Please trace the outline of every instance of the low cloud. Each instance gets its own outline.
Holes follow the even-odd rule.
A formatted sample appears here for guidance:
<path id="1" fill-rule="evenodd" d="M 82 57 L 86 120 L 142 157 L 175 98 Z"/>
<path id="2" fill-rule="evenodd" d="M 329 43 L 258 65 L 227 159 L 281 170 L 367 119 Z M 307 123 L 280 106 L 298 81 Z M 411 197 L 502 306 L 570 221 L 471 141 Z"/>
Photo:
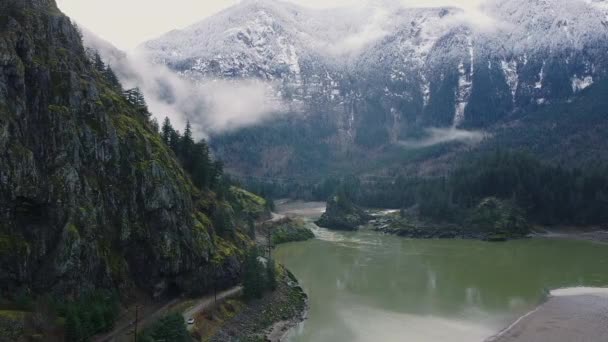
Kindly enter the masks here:
<path id="1" fill-rule="evenodd" d="M 413 140 L 401 141 L 398 144 L 406 148 L 415 149 L 428 147 L 451 142 L 459 142 L 469 144 L 475 144 L 480 142 L 488 135 L 481 131 L 469 131 L 452 127 L 450 128 L 429 128 L 425 130 L 426 136 L 425 138 Z"/>
<path id="2" fill-rule="evenodd" d="M 150 63 L 144 55 L 132 54 L 121 58 L 108 58 L 113 68 L 115 68 L 125 88 L 139 87 L 144 94 L 150 111 L 161 124 L 165 117 L 169 118 L 176 129 L 182 130 L 187 121 L 191 122 L 195 136 L 199 138 L 206 137 L 211 134 L 224 132 L 256 124 L 286 112 L 290 109 L 277 94 L 275 83 L 257 80 L 224 80 L 210 79 L 194 80 L 176 73 L 163 65 Z M 103 54 L 104 49 L 98 49 Z"/>
<path id="3" fill-rule="evenodd" d="M 387 27 L 392 13 L 386 8 L 382 6 L 375 6 L 369 5 L 367 6 L 361 6 L 357 8 L 352 8 L 349 13 L 351 17 L 346 19 L 352 21 L 349 26 L 356 28 L 351 31 L 346 31 L 329 44 L 328 49 L 330 54 L 338 56 L 343 55 L 356 54 L 372 43 L 381 40 L 391 32 Z"/>
<path id="4" fill-rule="evenodd" d="M 490 31 L 498 28 L 504 26 L 504 24 L 493 17 L 484 9 L 484 4 L 488 2 L 487 0 L 385 0 L 390 2 L 397 1 L 404 7 L 416 7 L 420 8 L 437 7 L 451 7 L 463 9 L 461 13 L 454 16 L 450 19 L 453 21 L 468 25 L 472 28 L 482 31 Z"/>

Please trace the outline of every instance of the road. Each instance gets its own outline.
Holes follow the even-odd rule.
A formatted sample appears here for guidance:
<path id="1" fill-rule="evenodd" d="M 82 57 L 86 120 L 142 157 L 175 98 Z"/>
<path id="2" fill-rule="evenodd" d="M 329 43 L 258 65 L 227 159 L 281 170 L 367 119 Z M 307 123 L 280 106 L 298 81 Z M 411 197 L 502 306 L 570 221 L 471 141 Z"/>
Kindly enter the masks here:
<path id="1" fill-rule="evenodd" d="M 183 313 L 184 320 L 188 321 L 187 320 L 194 317 L 198 313 L 213 306 L 215 303 L 215 298 L 213 295 L 201 299 L 191 308 L 187 310 Z M 241 294 L 243 290 L 243 286 L 237 286 L 230 289 L 224 291 L 217 294 L 217 301 L 221 302 L 227 299 L 237 296 Z"/>
<path id="2" fill-rule="evenodd" d="M 140 317 L 138 325 L 138 331 L 141 331 L 143 327 L 149 326 L 167 314 L 171 312 L 171 309 L 193 299 L 187 299 L 179 298 L 171 301 L 158 308 L 152 309 L 148 308 L 148 312 L 144 312 L 140 311 Z M 122 320 L 115 329 L 108 333 L 103 335 L 94 337 L 91 341 L 98 342 L 106 342 L 127 340 L 130 332 L 134 327 L 129 320 Z M 195 300 L 194 305 L 183 313 L 184 320 L 187 320 L 196 315 L 196 313 L 209 308 L 215 304 L 215 296 L 212 294 Z M 230 298 L 242 294 L 243 286 L 234 286 L 236 287 L 217 293 L 217 301 L 220 302 Z"/>

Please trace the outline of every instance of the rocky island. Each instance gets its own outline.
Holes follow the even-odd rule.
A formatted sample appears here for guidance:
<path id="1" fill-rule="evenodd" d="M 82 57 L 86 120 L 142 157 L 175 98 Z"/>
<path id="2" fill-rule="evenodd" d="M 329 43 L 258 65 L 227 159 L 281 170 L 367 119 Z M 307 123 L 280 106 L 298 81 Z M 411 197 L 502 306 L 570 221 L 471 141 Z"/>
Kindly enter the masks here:
<path id="1" fill-rule="evenodd" d="M 501 241 L 526 237 L 531 232 L 531 227 L 522 211 L 510 202 L 491 197 L 482 200 L 476 207 L 469 211 L 461 222 L 438 222 L 422 218 L 412 210 L 404 210 L 378 215 L 369 222 L 372 229 L 381 232 L 410 238 L 429 239 L 450 239 L 454 238 L 469 239 L 476 239 L 490 241 Z"/>
<path id="2" fill-rule="evenodd" d="M 336 194 L 327 201 L 327 205 L 326 212 L 315 222 L 318 226 L 338 230 L 345 230 L 350 231 L 355 230 L 360 226 L 366 224 L 372 217 L 361 208 L 350 201 L 346 195 L 342 194 Z"/>

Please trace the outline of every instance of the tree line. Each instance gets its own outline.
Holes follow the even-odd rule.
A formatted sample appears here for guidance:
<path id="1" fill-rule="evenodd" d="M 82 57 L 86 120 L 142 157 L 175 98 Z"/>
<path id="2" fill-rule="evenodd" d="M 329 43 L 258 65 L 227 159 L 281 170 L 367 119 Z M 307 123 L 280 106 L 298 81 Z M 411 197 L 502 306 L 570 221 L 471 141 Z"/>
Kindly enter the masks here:
<path id="1" fill-rule="evenodd" d="M 58 312 L 65 317 L 65 341 L 72 342 L 88 341 L 93 335 L 108 331 L 112 328 L 119 313 L 119 301 L 118 297 L 114 292 L 99 290 L 86 295 L 82 296 L 77 300 L 56 304 L 58 308 Z"/>
<path id="2" fill-rule="evenodd" d="M 169 118 L 166 117 L 160 129 L 161 136 L 166 145 L 170 147 L 175 154 L 185 170 L 192 176 L 192 179 L 196 186 L 202 189 L 210 189 L 219 190 L 220 181 L 223 174 L 223 163 L 218 160 L 213 160 L 210 153 L 208 145 L 204 139 L 195 142 L 190 122 L 188 121 L 182 135 L 179 130 L 174 129 Z"/>
<path id="3" fill-rule="evenodd" d="M 243 279 L 244 295 L 245 299 L 249 300 L 261 298 L 265 292 L 275 290 L 277 286 L 276 264 L 272 258 L 270 252 L 268 258 L 262 259 L 257 247 L 252 247 L 247 253 L 245 258 L 243 275 Z"/>
<path id="4" fill-rule="evenodd" d="M 344 178 L 337 186 L 343 189 L 354 202 L 362 206 L 385 208 L 405 208 L 416 207 L 421 216 L 443 221 L 459 221 L 464 217 L 466 212 L 479 204 L 482 199 L 493 197 L 510 201 L 523 210 L 528 218 L 535 223 L 549 225 L 556 224 L 595 225 L 608 223 L 608 165 L 600 163 L 582 168 L 567 168 L 544 163 L 524 153 L 497 150 L 478 157 L 472 157 L 461 162 L 458 167 L 444 177 L 429 178 L 401 176 L 390 182 L 363 184 L 355 177 Z"/>

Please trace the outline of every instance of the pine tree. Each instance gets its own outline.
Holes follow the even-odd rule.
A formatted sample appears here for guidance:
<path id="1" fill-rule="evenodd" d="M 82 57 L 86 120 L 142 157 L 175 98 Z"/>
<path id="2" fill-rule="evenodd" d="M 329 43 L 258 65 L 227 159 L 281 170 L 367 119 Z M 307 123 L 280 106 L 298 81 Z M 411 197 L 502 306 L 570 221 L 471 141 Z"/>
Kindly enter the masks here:
<path id="1" fill-rule="evenodd" d="M 174 130 L 168 117 L 165 117 L 161 130 L 161 134 L 164 142 L 169 146 L 170 144 L 171 139 L 171 135 Z"/>
<path id="2" fill-rule="evenodd" d="M 137 87 L 135 88 L 129 89 L 123 92 L 125 97 L 130 103 L 136 107 L 141 114 L 148 116 L 150 115 L 144 96 L 140 89 Z"/>
<path id="3" fill-rule="evenodd" d="M 276 266 L 274 261 L 271 256 L 267 261 L 266 272 L 266 288 L 272 291 L 276 290 L 277 286 L 276 271 Z"/>
<path id="4" fill-rule="evenodd" d="M 209 188 L 210 184 L 210 171 L 212 163 L 209 156 L 209 152 L 208 147 L 203 140 L 194 145 L 193 158 L 193 166 L 192 175 L 194 183 L 200 188 Z"/>
<path id="5" fill-rule="evenodd" d="M 150 125 L 151 125 L 154 131 L 158 133 L 160 129 L 160 127 L 157 119 L 156 118 L 152 118 L 150 121 Z"/>
<path id="6" fill-rule="evenodd" d="M 223 175 L 223 162 L 220 160 L 216 160 L 213 164 L 213 171 L 211 179 L 211 186 L 215 188 L 217 189 L 215 190 L 220 190 L 222 177 Z"/>
<path id="7" fill-rule="evenodd" d="M 120 90 L 122 89 L 122 86 L 118 78 L 111 67 L 108 65 L 103 72 L 103 74 L 106 79 L 111 85 Z"/>
<path id="8" fill-rule="evenodd" d="M 66 317 L 65 330 L 65 342 L 78 342 L 83 340 L 84 334 L 82 324 L 75 309 L 71 305 L 67 311 Z"/>
<path id="9" fill-rule="evenodd" d="M 104 315 L 104 310 L 99 304 L 94 306 L 90 309 L 92 310 L 91 317 L 91 324 L 93 331 L 93 333 L 97 333 L 102 331 L 107 327 Z"/>
<path id="10" fill-rule="evenodd" d="M 105 72 L 106 68 L 105 64 L 102 59 L 99 53 L 97 52 L 95 52 L 94 57 L 93 64 L 96 69 L 100 72 Z"/>
<path id="11" fill-rule="evenodd" d="M 192 135 L 191 123 L 188 120 L 186 126 L 184 133 L 180 142 L 179 154 L 181 158 L 184 168 L 190 172 L 193 170 L 193 165 L 192 161 L 193 157 L 193 151 L 194 141 Z"/>
<path id="12" fill-rule="evenodd" d="M 170 133 L 169 145 L 170 147 L 177 156 L 179 153 L 181 139 L 181 135 L 179 131 L 173 130 Z"/>
<path id="13" fill-rule="evenodd" d="M 258 259 L 258 253 L 256 248 L 251 248 L 247 254 L 244 266 L 244 276 L 243 280 L 244 294 L 246 299 L 250 299 L 261 298 L 264 290 L 264 280 L 265 276 L 263 271 L 263 267 Z"/>

